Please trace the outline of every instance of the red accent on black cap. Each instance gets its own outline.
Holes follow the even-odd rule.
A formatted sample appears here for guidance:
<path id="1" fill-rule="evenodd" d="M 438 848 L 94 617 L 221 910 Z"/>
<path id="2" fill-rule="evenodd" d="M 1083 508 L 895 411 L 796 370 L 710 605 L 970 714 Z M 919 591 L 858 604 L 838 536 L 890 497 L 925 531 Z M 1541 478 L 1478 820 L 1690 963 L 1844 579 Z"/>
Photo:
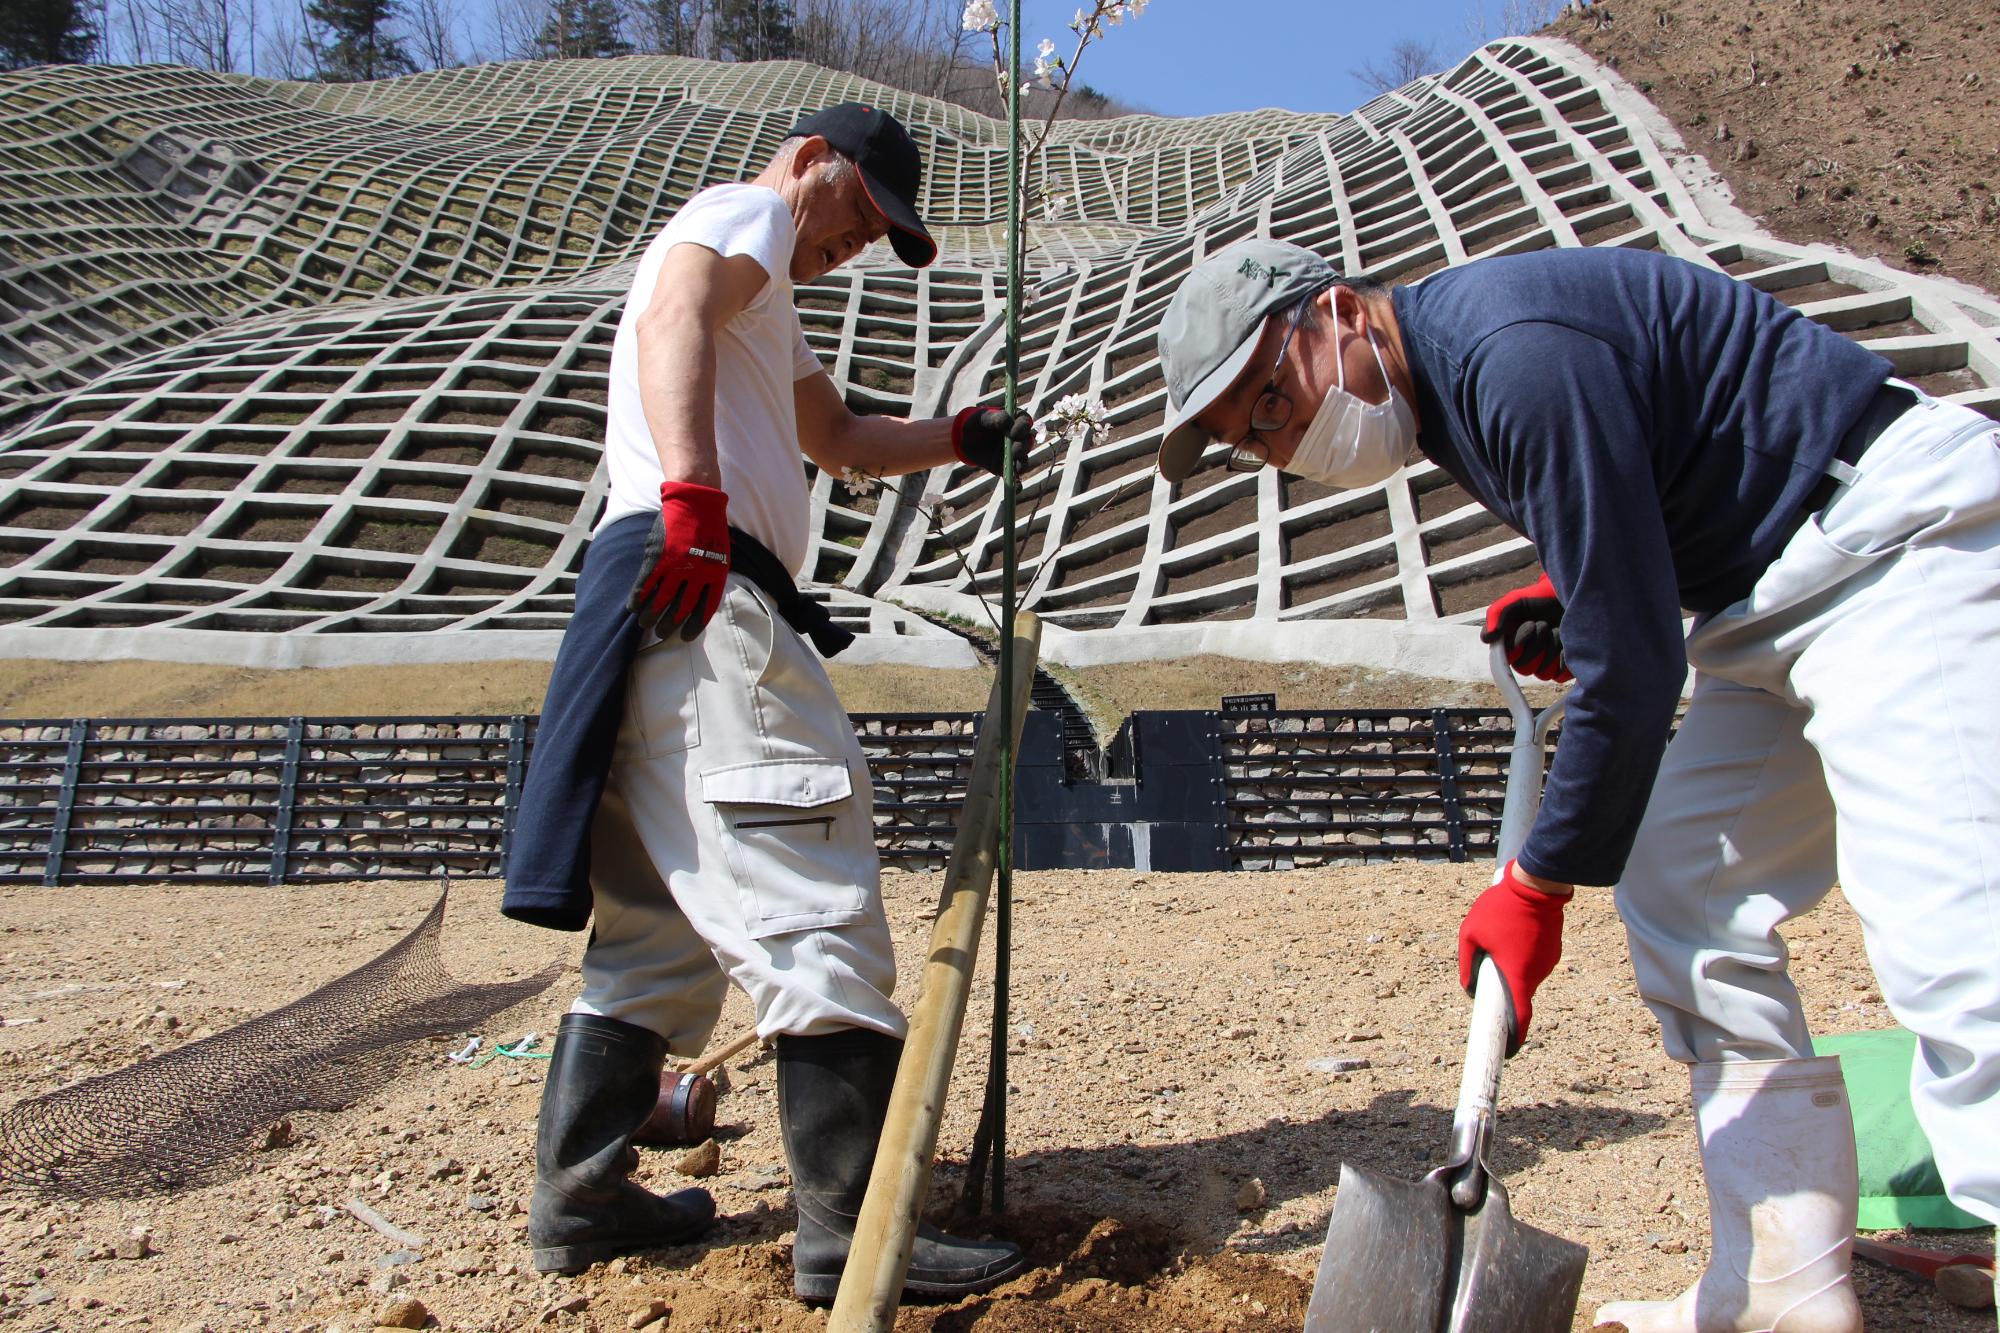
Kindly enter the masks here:
<path id="1" fill-rule="evenodd" d="M 806 115 L 789 131 L 786 137 L 818 136 L 855 163 L 862 176 L 866 194 L 890 225 L 889 241 L 899 258 L 913 267 L 924 267 L 936 259 L 937 246 L 915 208 L 921 189 L 922 165 L 920 150 L 906 128 L 890 113 L 860 102 L 846 102 Z"/>

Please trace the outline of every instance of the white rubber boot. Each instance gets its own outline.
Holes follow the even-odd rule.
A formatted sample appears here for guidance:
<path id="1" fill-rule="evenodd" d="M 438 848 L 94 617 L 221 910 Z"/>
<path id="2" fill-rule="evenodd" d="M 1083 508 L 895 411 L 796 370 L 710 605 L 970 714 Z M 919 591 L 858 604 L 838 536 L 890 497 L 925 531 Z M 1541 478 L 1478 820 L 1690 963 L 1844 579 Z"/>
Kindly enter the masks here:
<path id="1" fill-rule="evenodd" d="M 1613 1302 L 1598 1309 L 1595 1324 L 1622 1324 L 1633 1333 L 1858 1333 L 1863 1324 L 1849 1274 L 1858 1198 L 1856 1155 L 1851 1116 L 1837 1058 L 1699 1064 L 1691 1068 L 1693 1097 L 1710 1205 L 1712 1248 L 1708 1266 L 1694 1285 L 1673 1301 Z"/>

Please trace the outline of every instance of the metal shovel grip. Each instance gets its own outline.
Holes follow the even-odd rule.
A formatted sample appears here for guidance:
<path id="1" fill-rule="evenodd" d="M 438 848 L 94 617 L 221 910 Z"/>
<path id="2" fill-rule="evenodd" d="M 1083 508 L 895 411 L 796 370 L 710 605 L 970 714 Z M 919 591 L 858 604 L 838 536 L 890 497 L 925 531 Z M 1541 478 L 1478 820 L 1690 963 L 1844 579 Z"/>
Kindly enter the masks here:
<path id="1" fill-rule="evenodd" d="M 1454 1119 L 1450 1160 L 1460 1168 L 1453 1177 L 1452 1198 L 1461 1209 L 1476 1207 L 1484 1191 L 1484 1157 L 1493 1132 L 1508 1031 L 1505 984 L 1497 964 L 1485 956 L 1476 974 L 1474 1002 Z M 1491 671 L 1512 716 L 1514 729 L 1497 848 L 1497 864 L 1503 866 L 1518 853 L 1539 807 L 1543 781 L 1543 761 L 1548 733 L 1564 711 L 1564 698 L 1536 714 L 1507 661 L 1503 645 L 1495 643 L 1490 652 Z"/>

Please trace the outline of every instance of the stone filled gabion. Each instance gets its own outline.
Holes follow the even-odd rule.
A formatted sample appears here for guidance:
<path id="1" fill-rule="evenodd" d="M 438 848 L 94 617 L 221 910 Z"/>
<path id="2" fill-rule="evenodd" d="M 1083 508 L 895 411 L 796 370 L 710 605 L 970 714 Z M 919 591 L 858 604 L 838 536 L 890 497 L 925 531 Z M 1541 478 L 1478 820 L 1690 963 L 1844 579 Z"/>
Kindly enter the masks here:
<path id="1" fill-rule="evenodd" d="M 16 183 L 0 210 L 0 634 L 122 629 L 315 636 L 560 629 L 604 484 L 599 466 L 610 346 L 637 254 L 695 189 L 754 171 L 801 110 L 856 96 L 883 103 L 912 126 L 927 155 L 923 208 L 943 242 L 939 264 L 914 273 L 883 247 L 798 293 L 808 338 L 857 410 L 931 414 L 998 397 L 1005 163 L 1003 127 L 963 109 L 798 64 L 717 65 L 668 56 L 444 70 L 362 85 L 293 84 L 167 68 L 60 67 L 0 74 L 0 166 Z M 1691 186 L 1702 165 L 1654 133 L 1651 111 L 1574 47 L 1510 38 L 1340 117 L 1268 112 L 1179 120 L 1138 117 L 1060 125 L 1029 189 L 1069 199 L 1061 220 L 1032 223 L 1021 391 L 1037 412 L 1076 392 L 1104 401 L 1110 429 L 1068 441 L 1023 490 L 1022 605 L 1072 630 L 1129 629 L 1232 619 L 1467 621 L 1534 556 L 1431 464 L 1359 493 L 1210 465 L 1175 487 L 1152 474 L 1167 398 L 1153 340 L 1167 300 L 1194 261 L 1255 231 L 1315 248 L 1348 273 L 1404 281 L 1477 257 L 1560 245 L 1656 248 L 1724 269 L 1877 349 L 1926 390 L 2000 413 L 2000 301 L 1956 286 L 1768 237 Z M 952 466 L 870 496 L 816 474 L 810 574 L 850 626 L 879 633 L 927 632 L 887 598 L 997 592 L 1004 540 L 992 478 Z"/>
<path id="2" fill-rule="evenodd" d="M 1388 710 L 1269 714 L 1221 713 L 1223 775 L 1229 863 L 1237 869 L 1289 869 L 1357 860 L 1456 859 L 1490 854 L 1504 797 L 1506 762 L 1513 735 L 1508 714 L 1456 709 L 1403 712 Z"/>
<path id="3" fill-rule="evenodd" d="M 499 874 L 509 792 L 524 768 L 533 732 L 532 719 L 499 717 L 426 721 L 349 722 L 313 719 L 0 722 L 0 756 L 12 778 L 0 795 L 0 879 L 43 879 L 60 824 L 59 877 L 201 878 L 258 881 Z"/>
<path id="4" fill-rule="evenodd" d="M 490 717 L 381 721 L 294 718 L 261 720 L 0 721 L 0 762 L 9 776 L 0 786 L 0 882 L 199 879 L 267 883 L 379 878 L 502 875 L 514 800 L 532 752 L 536 718 Z M 969 780 L 978 714 L 856 716 L 853 722 L 874 775 L 877 840 L 886 861 L 910 869 L 941 869 L 949 853 Z"/>
<path id="5" fill-rule="evenodd" d="M 0 759 L 14 779 L 0 790 L 0 882 L 143 881 L 173 879 L 268 882 L 502 874 L 519 781 L 531 757 L 535 718 L 383 720 L 0 722 Z M 1511 730 L 1506 714 L 1463 709 L 1218 714 L 1221 839 L 1233 867 L 1267 869 L 1396 856 L 1460 860 L 1489 853 L 1502 807 Z M 886 864 L 906 870 L 941 870 L 950 855 L 969 781 L 980 715 L 858 714 L 851 719 L 871 770 L 876 844 Z"/>

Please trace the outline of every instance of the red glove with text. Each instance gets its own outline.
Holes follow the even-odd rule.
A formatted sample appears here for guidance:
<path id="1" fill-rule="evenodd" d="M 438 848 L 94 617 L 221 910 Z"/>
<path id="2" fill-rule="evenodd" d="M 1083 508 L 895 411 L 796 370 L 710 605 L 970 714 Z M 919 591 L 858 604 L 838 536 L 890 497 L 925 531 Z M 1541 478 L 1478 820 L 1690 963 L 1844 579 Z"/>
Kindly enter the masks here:
<path id="1" fill-rule="evenodd" d="M 693 640 L 719 605 L 730 564 L 730 541 L 726 517 L 727 497 L 721 490 L 689 482 L 667 481 L 661 485 L 661 511 L 649 535 L 644 560 L 627 604 L 643 626 L 664 638 L 677 633 L 685 640 Z"/>
<path id="2" fill-rule="evenodd" d="M 1003 409 L 977 406 L 963 409 L 952 420 L 951 440 L 954 452 L 961 462 L 997 475 L 1002 475 L 1004 460 L 1003 446 L 1006 440 L 1013 440 L 1017 477 L 1029 471 L 1028 457 L 1035 438 L 1033 418 L 1026 411 L 1016 411 L 1011 418 Z"/>
<path id="3" fill-rule="evenodd" d="M 1459 976 L 1462 987 L 1471 995 L 1480 957 L 1491 956 L 1506 982 L 1510 1013 L 1508 1057 L 1516 1053 L 1529 1028 L 1534 992 L 1553 970 L 1561 955 L 1561 930 L 1567 897 L 1543 893 L 1516 878 L 1515 862 L 1509 861 L 1494 884 L 1474 901 L 1459 930 Z"/>
<path id="4" fill-rule="evenodd" d="M 1564 609 L 1546 572 L 1537 582 L 1508 592 L 1489 605 L 1481 638 L 1485 643 L 1503 642 L 1510 667 L 1520 674 L 1559 683 L 1573 679 L 1563 660 L 1560 626 Z"/>

